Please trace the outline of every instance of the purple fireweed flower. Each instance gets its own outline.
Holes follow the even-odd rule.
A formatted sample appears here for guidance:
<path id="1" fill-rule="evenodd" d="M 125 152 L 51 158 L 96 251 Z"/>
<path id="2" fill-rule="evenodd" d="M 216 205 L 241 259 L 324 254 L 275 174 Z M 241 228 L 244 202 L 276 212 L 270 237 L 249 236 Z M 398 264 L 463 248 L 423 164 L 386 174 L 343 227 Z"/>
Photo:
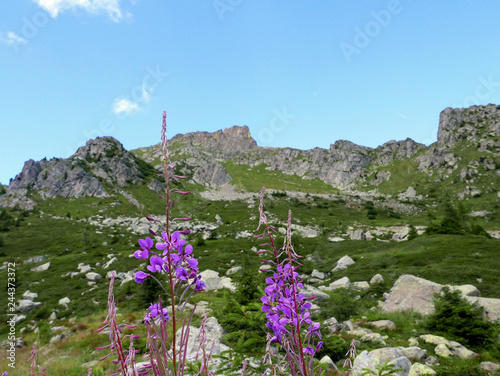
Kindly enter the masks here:
<path id="1" fill-rule="evenodd" d="M 176 268 L 175 272 L 178 279 L 183 281 L 187 281 L 188 277 L 188 273 L 187 272 L 183 267 L 180 266 Z"/>
<path id="2" fill-rule="evenodd" d="M 183 247 L 186 242 L 186 241 L 180 238 L 180 233 L 181 232 L 177 231 L 171 234 L 170 239 L 169 238 L 167 234 L 163 231 L 162 233 L 162 237 L 164 241 L 164 243 L 160 243 L 156 244 L 156 248 L 159 250 L 164 250 L 163 255 L 164 257 L 168 252 L 172 251 L 177 250 Z"/>
<path id="3" fill-rule="evenodd" d="M 312 347 L 308 346 L 304 348 L 303 351 L 304 354 L 308 354 L 312 356 L 314 355 L 315 351 Z"/>
<path id="4" fill-rule="evenodd" d="M 187 260 L 188 266 L 188 268 L 194 271 L 198 271 L 199 270 L 197 266 L 198 265 L 198 261 L 196 259 L 192 258 L 191 258 Z"/>
<path id="5" fill-rule="evenodd" d="M 201 280 L 201 276 L 196 276 L 192 284 L 195 287 L 194 291 L 203 291 L 205 288 L 206 287 L 204 282 Z"/>
<path id="6" fill-rule="evenodd" d="M 139 245 L 141 249 L 134 252 L 134 256 L 138 259 L 145 259 L 149 258 L 149 252 L 153 245 L 153 240 L 149 237 L 145 238 L 147 239 L 139 239 Z"/>
<path id="7" fill-rule="evenodd" d="M 159 316 L 161 318 L 160 312 L 160 308 L 161 308 L 159 304 L 151 304 L 148 310 L 152 311 L 148 313 L 147 314 L 143 320 L 150 323 L 152 319 L 153 319 Z M 161 311 L 165 320 L 165 321 L 169 321 L 170 317 L 167 309 L 162 307 Z"/>
<path id="8" fill-rule="evenodd" d="M 164 260 L 161 257 L 157 256 L 152 256 L 150 259 L 150 263 L 147 267 L 148 270 L 153 273 L 158 272 L 162 272 L 160 271 L 164 270 L 168 272 L 168 267 Z"/>
<path id="9" fill-rule="evenodd" d="M 141 283 L 143 283 L 147 278 L 151 276 L 151 275 L 142 271 L 138 271 L 135 276 L 135 281 L 140 284 Z"/>

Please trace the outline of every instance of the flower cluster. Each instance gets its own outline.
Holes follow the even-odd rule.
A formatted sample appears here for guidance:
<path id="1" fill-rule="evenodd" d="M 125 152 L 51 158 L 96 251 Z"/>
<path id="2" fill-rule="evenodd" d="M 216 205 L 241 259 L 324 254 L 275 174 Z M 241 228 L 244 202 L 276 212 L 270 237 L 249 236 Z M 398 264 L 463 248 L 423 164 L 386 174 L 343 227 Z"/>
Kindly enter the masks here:
<path id="1" fill-rule="evenodd" d="M 271 344 L 279 344 L 286 354 L 284 358 L 288 364 L 288 371 L 293 375 L 302 375 L 306 376 L 312 374 L 313 356 L 322 346 L 323 342 L 314 343 L 315 336 L 321 341 L 320 323 L 312 321 L 311 316 L 308 310 L 312 306 L 304 294 L 299 292 L 304 286 L 297 270 L 300 264 L 298 260 L 300 256 L 296 253 L 291 242 L 291 210 L 289 214 L 287 232 L 283 247 L 278 250 L 275 245 L 274 228 L 268 224 L 264 209 L 264 189 L 263 187 L 259 206 L 260 216 L 259 228 L 264 224 L 265 230 L 258 237 L 269 237 L 269 242 L 260 245 L 269 248 L 258 252 L 273 252 L 274 259 L 262 262 L 275 264 L 276 270 L 271 277 L 266 278 L 267 286 L 264 291 L 265 295 L 261 297 L 262 311 L 266 313 L 267 321 L 266 325 L 273 334 L 268 336 L 269 348 Z M 277 367 L 283 371 L 278 363 Z M 268 361 L 272 362 L 271 356 Z M 305 334 L 302 333 L 305 327 Z"/>
<path id="2" fill-rule="evenodd" d="M 152 303 L 148 309 L 151 311 L 147 313 L 144 319 L 145 322 L 151 323 L 153 319 L 157 318 L 158 317 L 168 322 L 170 319 L 170 317 L 166 308 L 161 308 L 161 304 L 154 304 Z"/>
<path id="3" fill-rule="evenodd" d="M 139 243 L 140 249 L 134 252 L 134 256 L 138 259 L 149 259 L 149 263 L 147 269 L 151 274 L 141 271 L 137 272 L 135 276 L 136 283 L 142 283 L 154 273 L 162 273 L 175 275 L 174 284 L 191 281 L 189 285 L 193 286 L 195 291 L 203 291 L 206 285 L 197 274 L 198 270 L 198 262 L 193 256 L 193 247 L 181 238 L 181 234 L 178 230 L 169 236 L 163 230 L 161 237 L 163 241 L 156 244 L 155 248 L 163 253 L 159 254 L 151 250 L 154 244 L 153 240 L 149 236 L 145 239 L 139 239 Z"/>

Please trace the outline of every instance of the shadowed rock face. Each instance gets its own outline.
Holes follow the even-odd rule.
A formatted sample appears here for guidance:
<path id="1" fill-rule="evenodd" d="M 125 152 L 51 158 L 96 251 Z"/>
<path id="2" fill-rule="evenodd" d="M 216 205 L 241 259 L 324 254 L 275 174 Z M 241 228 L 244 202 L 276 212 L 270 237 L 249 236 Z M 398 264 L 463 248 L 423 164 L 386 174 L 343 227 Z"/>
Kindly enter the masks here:
<path id="1" fill-rule="evenodd" d="M 21 172 L 11 183 L 7 189 L 7 194 L 15 194 L 22 191 L 34 190 L 39 191 L 43 198 L 50 198 L 58 196 L 67 197 L 75 197 L 90 196 L 103 197 L 108 195 L 97 178 L 92 175 L 78 166 L 73 165 L 67 160 L 54 159 L 50 161 L 43 160 L 38 162 L 31 160 L 26 162 Z"/>
<path id="2" fill-rule="evenodd" d="M 144 179 L 133 155 L 125 150 L 119 142 L 111 137 L 101 137 L 93 140 L 89 140 L 85 146 L 79 148 L 74 155 L 67 159 L 57 159 L 36 161 L 30 160 L 26 162 L 22 170 L 10 184 L 5 193 L 15 196 L 24 195 L 29 191 L 38 191 L 42 198 L 65 197 L 81 197 L 85 196 L 106 197 L 110 194 L 104 189 L 102 182 L 121 187 L 140 182 Z"/>

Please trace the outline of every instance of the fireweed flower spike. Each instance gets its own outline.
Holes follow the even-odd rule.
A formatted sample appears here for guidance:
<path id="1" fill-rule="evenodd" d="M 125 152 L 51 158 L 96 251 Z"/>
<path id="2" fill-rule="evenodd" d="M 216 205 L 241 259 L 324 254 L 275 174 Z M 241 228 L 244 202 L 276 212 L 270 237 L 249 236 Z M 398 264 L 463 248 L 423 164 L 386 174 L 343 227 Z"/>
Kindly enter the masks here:
<path id="1" fill-rule="evenodd" d="M 266 227 L 261 234 L 256 237 L 269 237 L 269 242 L 260 246 L 272 248 L 264 252 L 272 252 L 274 258 L 262 263 L 271 263 L 276 266 L 276 270 L 271 277 L 266 278 L 265 295 L 261 298 L 262 306 L 262 311 L 266 313 L 267 321 L 266 325 L 271 332 L 268 338 L 268 351 L 266 357 L 267 362 L 274 372 L 278 371 L 282 374 L 308 376 L 312 376 L 314 371 L 313 366 L 313 355 L 322 347 L 322 342 L 314 345 L 314 337 L 322 338 L 319 329 L 321 324 L 313 322 L 308 311 L 311 306 L 303 294 L 299 293 L 299 288 L 304 288 L 301 279 L 296 269 L 301 265 L 298 261 L 300 257 L 295 251 L 291 242 L 291 210 L 289 214 L 287 232 L 283 247 L 278 250 L 275 245 L 274 228 L 268 224 L 264 209 L 264 189 L 263 187 L 259 208 L 260 219 L 258 229 L 262 226 Z M 285 353 L 281 357 L 277 349 L 273 351 L 272 344 L 283 349 Z M 303 327 L 307 328 L 304 335 L 301 331 Z"/>
<path id="2" fill-rule="evenodd" d="M 146 279 L 151 277 L 157 281 L 168 296 L 170 305 L 169 309 L 163 307 L 160 300 L 151 304 L 144 319 L 148 332 L 148 345 L 151 357 L 151 367 L 154 375 L 180 376 L 184 374 L 184 370 L 189 332 L 189 326 L 194 311 L 181 323 L 180 318 L 187 302 L 193 293 L 205 290 L 205 285 L 198 273 L 198 261 L 194 258 L 192 245 L 186 243 L 181 235 L 190 234 L 189 230 L 171 232 L 171 224 L 175 221 L 187 221 L 191 219 L 182 217 L 175 218 L 170 215 L 174 205 L 171 195 L 176 194 L 184 195 L 189 193 L 176 188 L 171 188 L 171 183 L 183 178 L 173 173 L 174 166 L 171 162 L 167 146 L 166 123 L 166 115 L 164 111 L 161 133 L 161 157 L 163 165 L 163 176 L 165 180 L 165 195 L 160 197 L 165 203 L 166 217 L 163 230 L 160 235 L 150 229 L 153 238 L 139 239 L 140 249 L 133 253 L 138 260 L 148 260 L 147 271 L 138 271 L 135 276 L 136 283 L 143 283 Z M 146 217 L 150 222 L 162 222 L 154 218 Z M 159 280 L 165 278 L 165 285 Z"/>
<path id="3" fill-rule="evenodd" d="M 33 345 L 32 350 L 30 354 L 30 359 L 29 357 L 28 361 L 31 361 L 30 370 L 30 374 L 28 375 L 33 376 L 38 374 L 41 375 L 47 375 L 39 370 L 47 370 L 36 363 L 38 362 L 37 354 L 36 347 L 37 346 Z M 8 374 L 4 371 L 4 375 Z"/>

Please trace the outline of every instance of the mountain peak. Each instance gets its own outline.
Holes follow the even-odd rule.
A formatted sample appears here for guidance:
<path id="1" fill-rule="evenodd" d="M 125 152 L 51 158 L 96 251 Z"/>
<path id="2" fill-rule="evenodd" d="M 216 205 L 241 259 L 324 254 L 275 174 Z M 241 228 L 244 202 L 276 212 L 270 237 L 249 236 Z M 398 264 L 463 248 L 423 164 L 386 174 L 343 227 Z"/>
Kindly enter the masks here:
<path id="1" fill-rule="evenodd" d="M 194 145 L 201 146 L 209 151 L 218 150 L 227 151 L 250 150 L 257 147 L 257 143 L 251 136 L 248 126 L 234 126 L 217 131 L 212 133 L 203 131 L 204 132 L 195 132 L 182 135 L 177 135 L 171 139 L 174 141 L 179 141 L 188 143 Z"/>

